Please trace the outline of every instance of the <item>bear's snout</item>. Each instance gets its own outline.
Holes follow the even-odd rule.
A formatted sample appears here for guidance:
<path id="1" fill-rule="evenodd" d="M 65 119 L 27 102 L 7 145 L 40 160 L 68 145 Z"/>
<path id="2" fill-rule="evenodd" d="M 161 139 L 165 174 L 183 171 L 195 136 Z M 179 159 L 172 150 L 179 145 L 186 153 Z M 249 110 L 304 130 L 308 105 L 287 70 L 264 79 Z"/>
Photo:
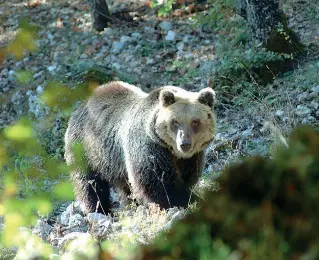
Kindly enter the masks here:
<path id="1" fill-rule="evenodd" d="M 190 140 L 186 140 L 182 142 L 180 146 L 183 151 L 185 152 L 189 151 L 190 147 L 191 149 L 191 144 Z"/>
<path id="2" fill-rule="evenodd" d="M 190 150 L 192 145 L 192 141 L 190 137 L 191 134 L 189 129 L 186 127 L 180 127 L 182 128 L 178 129 L 177 136 L 177 144 L 183 152 L 188 152 Z"/>

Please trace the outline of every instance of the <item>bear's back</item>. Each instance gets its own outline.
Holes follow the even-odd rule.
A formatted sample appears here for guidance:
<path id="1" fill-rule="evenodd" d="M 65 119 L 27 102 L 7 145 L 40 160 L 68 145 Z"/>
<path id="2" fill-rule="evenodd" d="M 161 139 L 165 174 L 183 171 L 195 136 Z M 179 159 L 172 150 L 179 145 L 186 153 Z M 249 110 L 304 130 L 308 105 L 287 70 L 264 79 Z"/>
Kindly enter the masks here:
<path id="1" fill-rule="evenodd" d="M 124 82 L 118 81 L 114 81 L 106 84 L 102 85 L 95 89 L 92 98 L 98 101 L 102 101 L 110 98 L 118 100 L 121 99 L 129 97 L 134 98 L 140 98 L 147 97 L 147 94 L 137 87 Z"/>

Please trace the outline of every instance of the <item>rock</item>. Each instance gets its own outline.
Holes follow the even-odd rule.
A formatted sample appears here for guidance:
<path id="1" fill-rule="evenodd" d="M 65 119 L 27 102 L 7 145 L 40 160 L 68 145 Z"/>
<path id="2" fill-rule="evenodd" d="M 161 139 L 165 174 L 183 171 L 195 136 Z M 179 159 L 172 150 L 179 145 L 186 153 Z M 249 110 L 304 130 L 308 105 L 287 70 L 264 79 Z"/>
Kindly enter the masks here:
<path id="1" fill-rule="evenodd" d="M 178 44 L 177 42 L 176 48 L 177 46 L 177 50 L 181 52 L 182 50 L 183 52 L 184 46 L 184 42 L 179 42 Z"/>
<path id="2" fill-rule="evenodd" d="M 48 240 L 50 233 L 55 229 L 43 220 L 41 219 L 40 218 L 37 222 L 36 226 L 33 228 L 32 233 L 33 234 L 37 235 L 39 237 L 43 240 Z"/>
<path id="3" fill-rule="evenodd" d="M 64 237 L 59 243 L 59 245 L 58 245 L 60 249 L 67 249 L 67 252 L 65 253 L 61 256 L 61 260 L 90 259 L 99 259 L 100 248 L 97 242 L 98 241 L 95 241 L 91 235 L 87 233 L 73 232 Z"/>
<path id="4" fill-rule="evenodd" d="M 155 60 L 152 58 L 147 57 L 146 60 L 146 64 L 151 65 L 155 64 Z"/>
<path id="5" fill-rule="evenodd" d="M 165 38 L 166 41 L 174 41 L 176 37 L 176 33 L 174 31 L 170 30 L 167 32 L 167 34 Z"/>
<path id="6" fill-rule="evenodd" d="M 42 93 L 44 89 L 42 85 L 38 85 L 40 86 L 37 86 L 36 91 L 38 94 Z"/>
<path id="7" fill-rule="evenodd" d="M 114 41 L 111 48 L 111 52 L 114 53 L 118 53 L 123 49 L 124 45 L 125 44 L 119 41 Z"/>
<path id="8" fill-rule="evenodd" d="M 183 38 L 183 42 L 185 43 L 189 43 L 193 37 L 190 35 L 185 35 Z"/>
<path id="9" fill-rule="evenodd" d="M 312 93 L 313 92 L 319 93 L 319 85 L 316 86 L 311 89 Z"/>
<path id="10" fill-rule="evenodd" d="M 165 31 L 168 31 L 172 29 L 172 23 L 168 21 L 162 21 L 159 25 L 160 28 Z"/>
<path id="11" fill-rule="evenodd" d="M 253 135 L 252 130 L 252 128 L 248 129 L 247 129 L 242 132 L 243 139 L 244 138 L 246 138 Z"/>
<path id="12" fill-rule="evenodd" d="M 123 35 L 122 37 L 121 35 L 120 42 L 123 44 L 127 44 L 125 43 L 132 42 L 133 41 L 132 37 L 127 36 Z"/>
<path id="13" fill-rule="evenodd" d="M 310 116 L 303 118 L 302 122 L 300 123 L 305 124 L 310 124 L 316 121 L 314 117 Z"/>
<path id="14" fill-rule="evenodd" d="M 145 26 L 144 28 L 144 32 L 153 33 L 155 32 L 154 28 L 153 28 L 149 26 Z"/>
<path id="15" fill-rule="evenodd" d="M 309 93 L 305 92 L 300 94 L 297 96 L 298 101 L 301 102 L 305 101 L 309 99 Z"/>
<path id="16" fill-rule="evenodd" d="M 34 80 L 35 79 L 36 79 L 40 77 L 40 76 L 44 74 L 44 71 L 40 71 L 38 72 L 33 75 Z"/>
<path id="17" fill-rule="evenodd" d="M 43 86 L 39 86 L 38 86 L 36 91 L 37 93 L 32 92 L 34 91 L 28 90 L 26 93 L 28 97 L 28 112 L 29 114 L 33 114 L 36 119 L 39 120 L 44 117 L 47 116 L 50 111 L 50 108 L 39 98 L 39 94 L 40 94 L 43 90 Z M 42 87 L 42 91 L 41 90 L 41 87 Z M 41 91 L 41 92 L 39 92 L 37 91 Z"/>
<path id="18" fill-rule="evenodd" d="M 89 56 L 86 54 L 84 53 L 80 55 L 80 58 L 83 59 L 87 59 Z"/>
<path id="19" fill-rule="evenodd" d="M 47 69 L 49 72 L 52 72 L 56 70 L 57 68 L 57 66 L 55 65 L 51 65 L 53 66 L 48 66 Z"/>
<path id="20" fill-rule="evenodd" d="M 317 102 L 313 101 L 310 103 L 310 107 L 314 108 L 316 111 L 318 109 L 319 105 Z"/>
<path id="21" fill-rule="evenodd" d="M 54 35 L 50 33 L 47 33 L 47 36 L 50 41 L 52 41 L 54 39 Z"/>
<path id="22" fill-rule="evenodd" d="M 131 36 L 136 40 L 142 39 L 140 38 L 142 37 L 140 33 L 136 32 L 132 33 Z"/>
<path id="23" fill-rule="evenodd" d="M 277 110 L 275 113 L 275 115 L 279 117 L 283 117 L 285 113 L 283 113 L 285 112 L 281 110 Z"/>
<path id="24" fill-rule="evenodd" d="M 94 224 L 98 223 L 100 225 L 109 225 L 109 224 L 112 220 L 112 218 L 103 214 L 97 213 L 88 213 L 87 215 L 87 219 L 90 224 Z"/>
<path id="25" fill-rule="evenodd" d="M 175 207 L 171 209 L 170 209 L 166 217 L 167 221 L 168 220 L 166 224 L 164 225 L 162 229 L 165 230 L 166 230 L 170 229 L 173 224 L 174 223 L 178 220 L 183 218 L 185 215 L 185 211 L 183 210 L 179 210 L 179 209 Z"/>
<path id="26" fill-rule="evenodd" d="M 85 225 L 86 223 L 84 217 L 79 214 L 73 214 L 75 215 L 71 215 L 69 219 L 69 226 L 70 226 L 79 225 L 77 226 Z"/>
<path id="27" fill-rule="evenodd" d="M 60 218 L 61 224 L 67 226 L 69 225 L 70 217 L 76 214 L 78 214 L 82 215 L 82 212 L 80 204 L 77 200 L 76 202 L 71 203 L 61 215 Z"/>
<path id="28" fill-rule="evenodd" d="M 113 67 L 117 70 L 119 70 L 121 67 L 122 66 L 118 63 L 112 63 L 112 67 Z"/>
<path id="29" fill-rule="evenodd" d="M 90 234 L 86 233 L 78 232 L 73 232 L 66 235 L 62 238 L 60 239 L 58 243 L 58 247 L 62 249 L 63 248 L 67 245 L 66 244 L 73 240 L 78 239 L 82 239 L 87 240 L 85 239 L 90 239 L 92 238 Z"/>
<path id="30" fill-rule="evenodd" d="M 94 237 L 101 239 L 105 239 L 110 232 L 111 230 L 112 218 L 111 216 L 107 216 L 99 213 L 91 213 L 87 214 L 87 219 L 90 224 L 91 228 L 91 230 L 90 230 Z"/>
<path id="31" fill-rule="evenodd" d="M 296 109 L 296 114 L 300 116 L 308 114 L 312 111 L 311 110 L 309 107 L 301 105 L 298 105 Z"/>

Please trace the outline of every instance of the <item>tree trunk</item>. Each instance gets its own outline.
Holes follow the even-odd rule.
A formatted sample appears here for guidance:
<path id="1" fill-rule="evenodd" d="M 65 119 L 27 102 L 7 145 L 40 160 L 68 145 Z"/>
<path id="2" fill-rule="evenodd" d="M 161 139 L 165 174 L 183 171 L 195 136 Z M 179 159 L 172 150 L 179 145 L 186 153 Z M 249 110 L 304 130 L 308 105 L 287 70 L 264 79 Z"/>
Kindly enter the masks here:
<path id="1" fill-rule="evenodd" d="M 93 28 L 98 31 L 103 31 L 108 25 L 112 20 L 110 11 L 109 10 L 105 0 L 88 0 L 89 8 L 90 6 L 91 15 L 93 23 Z"/>
<path id="2" fill-rule="evenodd" d="M 251 31 L 251 40 L 261 42 L 265 46 L 267 50 L 280 53 L 293 54 L 301 53 L 303 46 L 299 41 L 295 33 L 288 28 L 286 18 L 282 11 L 280 9 L 280 0 L 236 0 L 237 4 L 236 9 L 237 13 L 247 20 Z"/>

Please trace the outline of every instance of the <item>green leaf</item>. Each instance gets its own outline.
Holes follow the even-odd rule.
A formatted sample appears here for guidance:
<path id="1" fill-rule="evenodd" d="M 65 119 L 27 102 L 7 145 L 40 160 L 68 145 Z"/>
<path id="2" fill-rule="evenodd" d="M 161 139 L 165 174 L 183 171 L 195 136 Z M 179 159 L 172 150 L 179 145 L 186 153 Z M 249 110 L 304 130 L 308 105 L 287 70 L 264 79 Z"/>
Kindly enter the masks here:
<path id="1" fill-rule="evenodd" d="M 16 72 L 16 76 L 17 80 L 20 84 L 26 83 L 31 81 L 33 77 L 32 73 L 24 70 L 19 70 L 21 71 Z"/>
<path id="2" fill-rule="evenodd" d="M 56 197 L 56 199 L 67 200 L 74 200 L 73 186 L 72 186 L 71 182 L 65 182 L 58 184 L 54 187 L 53 192 L 54 197 Z"/>

